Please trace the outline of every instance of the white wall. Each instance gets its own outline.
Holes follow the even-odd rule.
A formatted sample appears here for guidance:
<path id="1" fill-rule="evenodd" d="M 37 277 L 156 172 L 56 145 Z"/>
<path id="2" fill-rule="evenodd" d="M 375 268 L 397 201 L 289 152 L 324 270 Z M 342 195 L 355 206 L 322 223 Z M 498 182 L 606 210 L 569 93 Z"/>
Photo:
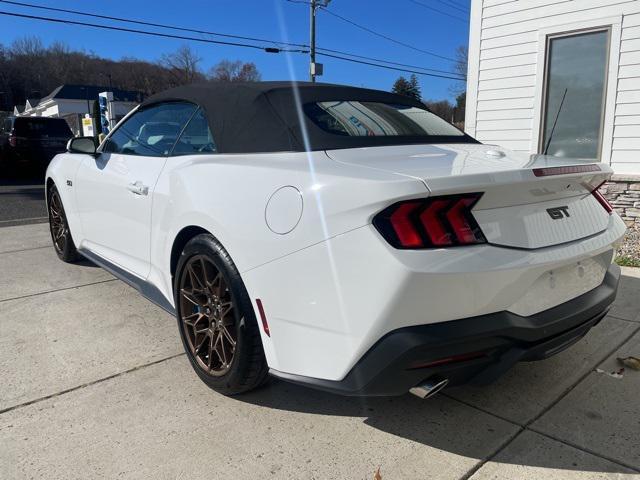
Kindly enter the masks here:
<path id="1" fill-rule="evenodd" d="M 74 113 L 84 116 L 87 112 L 87 100 L 61 99 L 54 99 L 46 102 L 38 106 L 37 111 L 37 116 L 56 117 Z M 134 102 L 123 102 L 117 101 L 113 103 L 115 110 L 115 114 L 119 116 L 124 116 L 138 104 Z M 89 109 L 93 112 L 94 101 L 90 99 L 89 104 Z"/>
<path id="2" fill-rule="evenodd" d="M 58 105 L 54 104 L 51 104 L 42 109 L 38 108 L 39 113 L 38 114 L 39 116 L 50 117 L 56 117 L 60 114 L 59 113 Z"/>
<path id="3" fill-rule="evenodd" d="M 640 1 L 634 0 L 472 0 L 469 51 L 469 68 L 467 84 L 467 102 L 465 128 L 469 134 L 486 143 L 495 143 L 514 150 L 533 153 L 537 153 L 540 129 L 545 59 L 545 42 L 548 35 L 605 26 L 611 26 L 609 70 L 603 130 L 602 161 L 611 164 L 617 173 L 640 174 Z"/>
<path id="4" fill-rule="evenodd" d="M 87 108 L 87 100 L 57 99 L 53 100 L 58 106 L 58 114 L 63 115 L 72 113 L 76 113 L 80 114 L 84 116 L 88 111 L 93 111 L 93 106 L 94 100 L 92 99 L 89 100 L 89 105 Z"/>

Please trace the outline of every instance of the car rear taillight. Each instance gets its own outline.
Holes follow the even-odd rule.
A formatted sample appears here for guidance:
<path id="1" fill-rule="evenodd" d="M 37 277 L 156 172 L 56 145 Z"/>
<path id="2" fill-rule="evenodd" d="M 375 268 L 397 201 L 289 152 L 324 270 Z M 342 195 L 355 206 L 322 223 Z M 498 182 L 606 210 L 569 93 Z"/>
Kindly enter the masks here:
<path id="1" fill-rule="evenodd" d="M 471 212 L 473 207 L 481 197 L 483 193 L 469 193 L 469 194 L 442 196 L 398 202 L 385 209 L 374 217 L 373 224 L 383 237 L 394 247 L 400 249 L 418 249 L 460 246 L 486 243 L 486 239 Z"/>
<path id="2" fill-rule="evenodd" d="M 11 147 L 16 147 L 17 143 L 17 139 L 15 135 L 16 134 L 10 134 L 8 138 L 8 142 Z"/>
<path id="3" fill-rule="evenodd" d="M 600 187 L 605 183 L 607 182 L 602 182 L 602 183 L 592 191 L 592 194 L 601 205 L 607 212 L 607 213 L 612 214 L 613 212 L 613 208 L 611 204 L 609 202 L 599 190 Z"/>

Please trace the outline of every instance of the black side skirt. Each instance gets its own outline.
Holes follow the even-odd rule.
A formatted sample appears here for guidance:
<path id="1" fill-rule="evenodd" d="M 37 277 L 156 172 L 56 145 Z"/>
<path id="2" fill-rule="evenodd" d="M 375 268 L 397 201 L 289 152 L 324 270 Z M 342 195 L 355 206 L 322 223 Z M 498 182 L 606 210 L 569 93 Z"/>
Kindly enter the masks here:
<path id="1" fill-rule="evenodd" d="M 116 277 L 139 291 L 144 297 L 170 314 L 175 316 L 175 309 L 159 290 L 159 289 L 149 282 L 125 270 L 91 251 L 84 249 L 78 249 L 79 253 L 90 261 L 96 264 Z"/>

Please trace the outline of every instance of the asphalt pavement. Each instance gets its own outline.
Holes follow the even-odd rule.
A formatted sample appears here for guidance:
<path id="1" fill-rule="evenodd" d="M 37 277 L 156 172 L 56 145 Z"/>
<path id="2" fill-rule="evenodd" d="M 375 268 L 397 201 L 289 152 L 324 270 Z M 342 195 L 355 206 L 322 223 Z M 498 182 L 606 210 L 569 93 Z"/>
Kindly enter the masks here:
<path id="1" fill-rule="evenodd" d="M 640 372 L 620 369 L 616 358 L 640 353 L 640 270 L 624 269 L 619 295 L 610 314 L 581 341 L 546 361 L 519 364 L 499 381 L 486 387 L 449 389 L 424 402 L 411 395 L 393 398 L 347 398 L 319 392 L 272 379 L 263 389 L 233 398 L 224 397 L 208 389 L 193 372 L 183 352 L 175 319 L 141 297 L 138 292 L 88 262 L 71 265 L 60 262 L 52 249 L 46 224 L 0 227 L 0 479 L 113 479 L 372 479 L 379 467 L 381 479 L 640 479 Z"/>
<path id="2" fill-rule="evenodd" d="M 45 195 L 44 182 L 43 178 L 0 178 L 0 227 L 47 222 L 47 215 L 45 201 Z"/>

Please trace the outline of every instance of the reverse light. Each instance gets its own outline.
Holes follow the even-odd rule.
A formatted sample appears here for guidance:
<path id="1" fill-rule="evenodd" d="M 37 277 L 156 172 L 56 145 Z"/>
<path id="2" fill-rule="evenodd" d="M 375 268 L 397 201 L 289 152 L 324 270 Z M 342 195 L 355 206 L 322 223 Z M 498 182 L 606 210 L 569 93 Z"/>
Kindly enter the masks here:
<path id="1" fill-rule="evenodd" d="M 8 142 L 11 147 L 16 147 L 17 143 L 17 139 L 15 135 L 16 134 L 11 133 L 8 138 Z"/>
<path id="2" fill-rule="evenodd" d="M 486 243 L 486 239 L 471 212 L 473 207 L 481 197 L 483 193 L 470 193 L 466 194 L 434 197 L 422 199 L 399 202 L 390 206 L 375 216 L 373 220 L 374 226 L 387 241 L 394 247 L 400 249 L 420 249 L 470 245 Z"/>
<path id="3" fill-rule="evenodd" d="M 592 192 L 592 194 L 605 210 L 611 215 L 613 211 L 614 210 L 612 206 L 603 194 L 599 191 L 600 187 L 605 183 L 607 182 L 603 182 L 595 188 Z"/>

